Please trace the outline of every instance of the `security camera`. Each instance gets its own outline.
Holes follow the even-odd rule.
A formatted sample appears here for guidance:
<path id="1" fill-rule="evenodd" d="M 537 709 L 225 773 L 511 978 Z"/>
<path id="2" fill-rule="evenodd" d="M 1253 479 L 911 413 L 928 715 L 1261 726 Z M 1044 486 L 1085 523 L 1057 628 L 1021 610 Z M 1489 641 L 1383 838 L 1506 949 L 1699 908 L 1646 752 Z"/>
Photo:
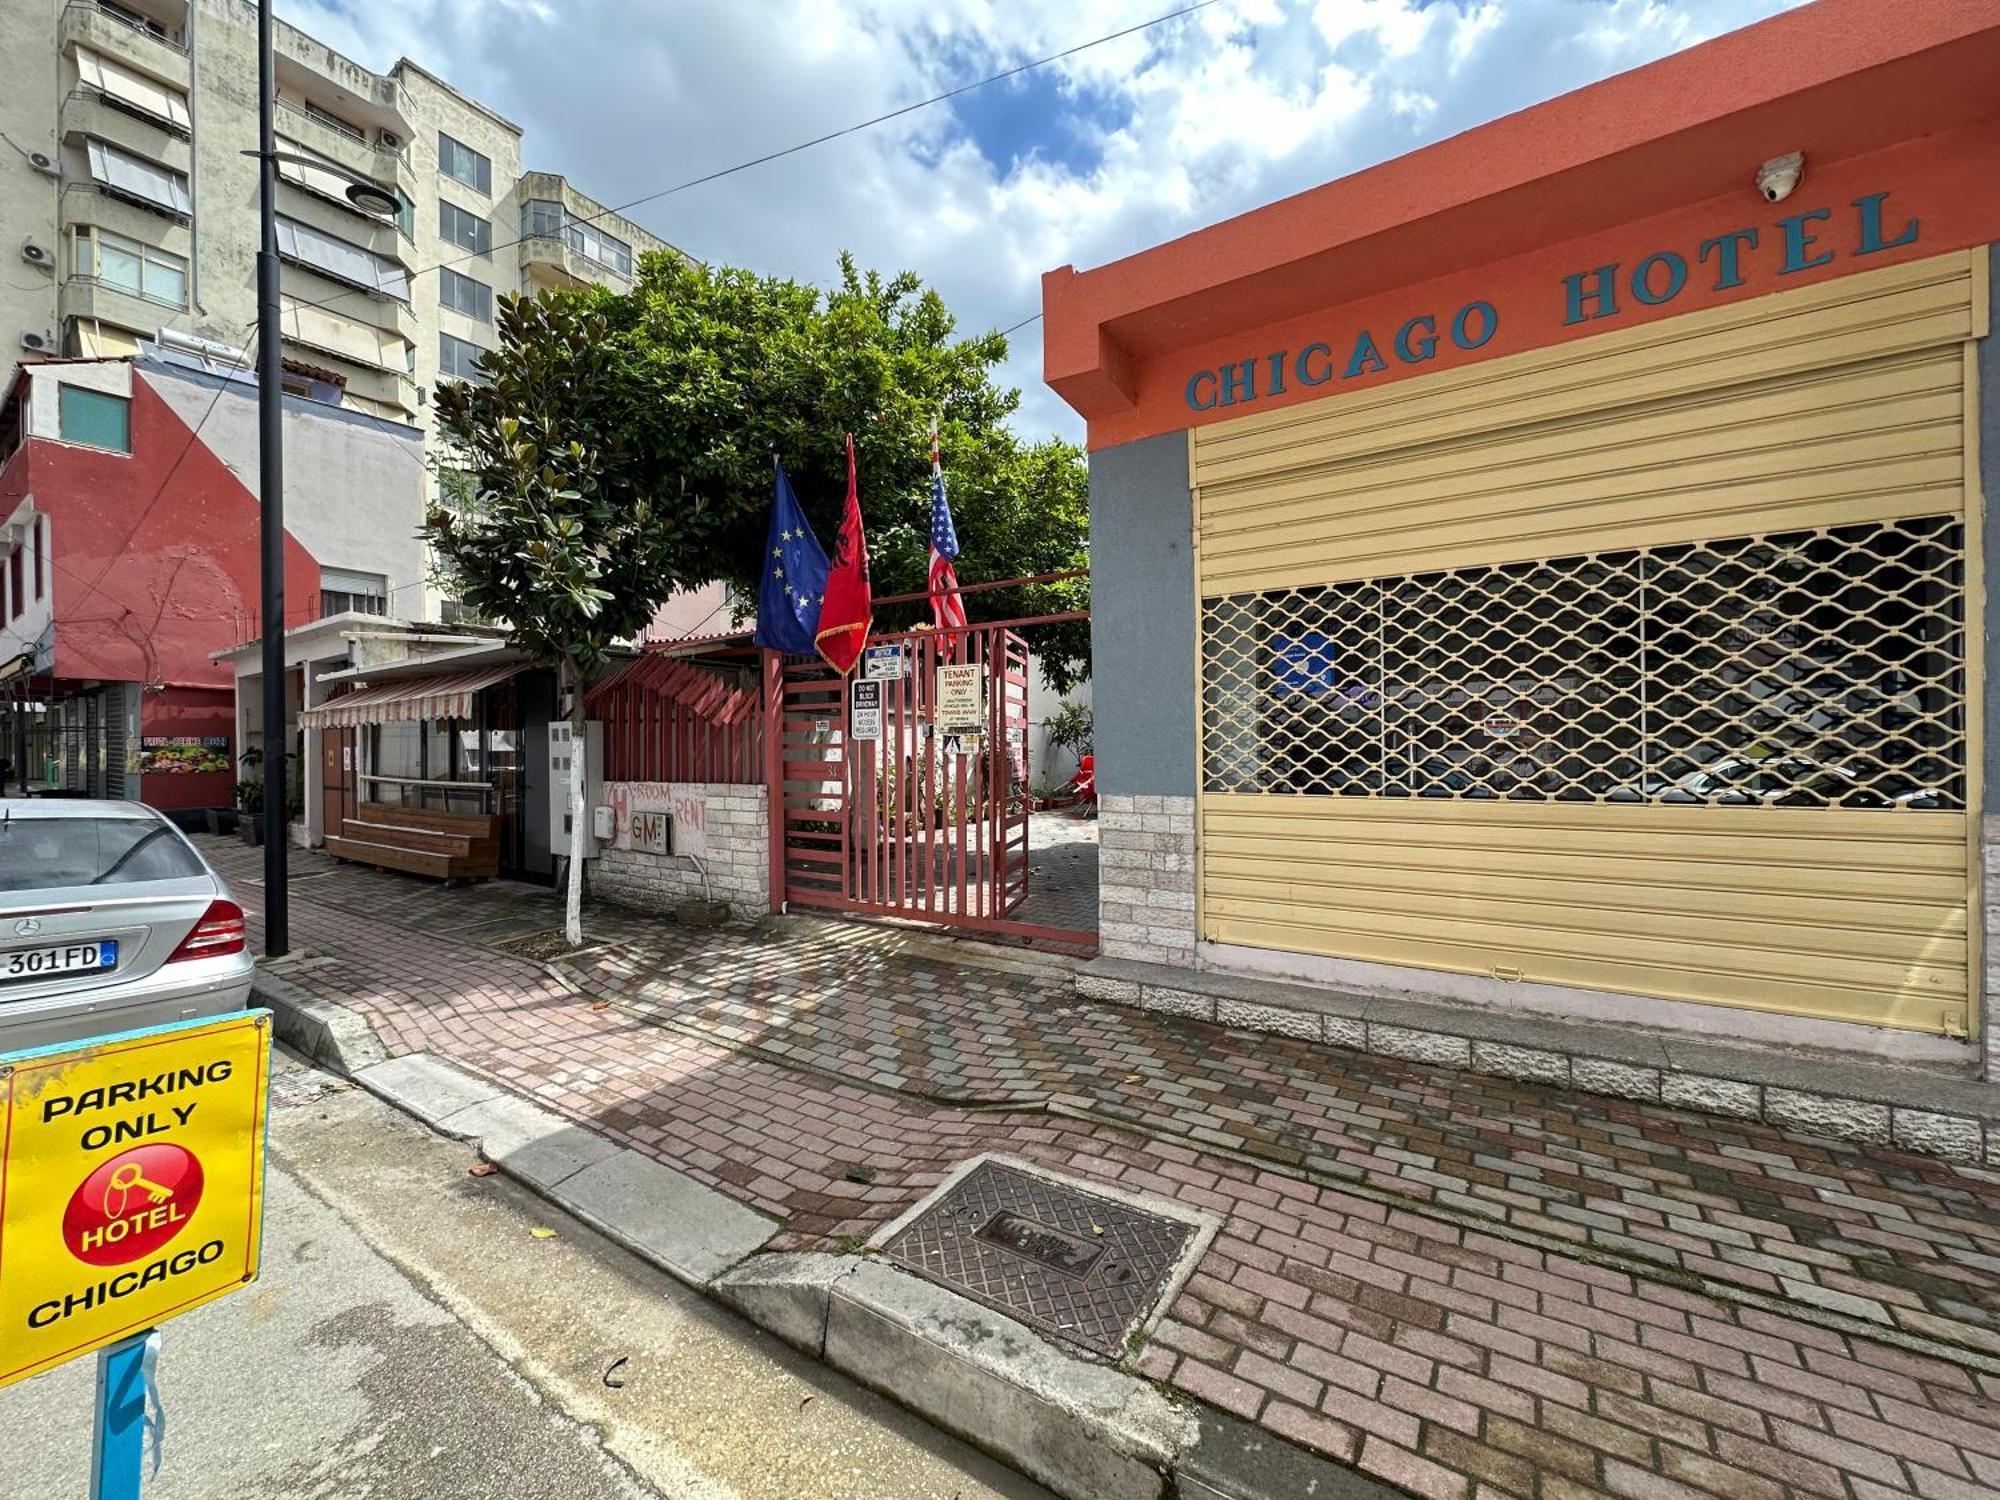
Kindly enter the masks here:
<path id="1" fill-rule="evenodd" d="M 1804 157 L 1802 152 L 1795 151 L 1769 160 L 1762 164 L 1756 175 L 1756 186 L 1767 202 L 1776 203 L 1784 200 L 1795 191 L 1803 177 Z"/>

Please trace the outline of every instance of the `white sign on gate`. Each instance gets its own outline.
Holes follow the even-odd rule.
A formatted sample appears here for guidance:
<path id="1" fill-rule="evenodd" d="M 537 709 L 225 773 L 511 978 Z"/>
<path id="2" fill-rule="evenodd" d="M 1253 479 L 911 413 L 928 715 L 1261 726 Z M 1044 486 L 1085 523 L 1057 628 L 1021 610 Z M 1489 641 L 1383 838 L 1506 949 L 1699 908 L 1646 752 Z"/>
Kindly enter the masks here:
<path id="1" fill-rule="evenodd" d="M 937 669 L 936 721 L 941 733 L 976 733 L 984 727 L 984 667 L 977 663 L 940 665 Z"/>
<path id="2" fill-rule="evenodd" d="M 883 735 L 882 682 L 861 680 L 850 683 L 850 712 L 848 732 L 849 738 L 856 741 L 879 741 Z"/>

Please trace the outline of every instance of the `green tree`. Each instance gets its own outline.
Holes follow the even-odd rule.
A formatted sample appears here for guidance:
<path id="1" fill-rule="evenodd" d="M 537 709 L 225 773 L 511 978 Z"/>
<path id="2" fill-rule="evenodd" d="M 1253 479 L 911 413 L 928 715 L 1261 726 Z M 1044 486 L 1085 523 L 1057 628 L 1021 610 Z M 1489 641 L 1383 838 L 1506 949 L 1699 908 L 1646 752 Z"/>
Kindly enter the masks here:
<path id="1" fill-rule="evenodd" d="M 961 338 L 945 304 L 915 276 L 863 273 L 843 254 L 833 289 L 657 254 L 646 257 L 629 293 L 597 287 L 500 300 L 497 347 L 482 356 L 483 382 L 441 382 L 434 403 L 450 459 L 425 527 L 445 585 L 469 607 L 502 622 L 532 659 L 560 670 L 580 734 L 583 691 L 615 641 L 637 635 L 669 593 L 724 579 L 752 600 L 761 571 L 774 453 L 783 459 L 822 542 L 832 542 L 845 492 L 844 433 L 855 435 L 876 595 L 921 591 L 926 586 L 930 508 L 929 429 L 937 421 L 965 583 L 1083 568 L 1087 559 L 1087 484 L 1081 452 L 1066 442 L 1022 443 L 1005 425 L 1020 397 L 991 378 L 1008 345 L 997 332 Z M 1066 612 L 1088 603 L 1082 579 L 967 595 L 972 620 Z M 1061 691 L 1087 675 L 1087 628 L 1072 622 L 1037 631 L 1032 644 Z M 927 603 L 881 608 L 877 624 L 893 626 L 928 620 Z M 572 847 L 568 931 L 577 942 L 580 863 Z"/>
<path id="2" fill-rule="evenodd" d="M 991 374 L 1009 347 L 997 332 L 962 337 L 941 298 L 912 274 L 864 273 L 844 254 L 833 289 L 657 255 L 647 258 L 632 292 L 584 291 L 615 331 L 620 384 L 600 395 L 593 443 L 608 455 L 606 485 L 652 496 L 658 509 L 680 519 L 677 576 L 697 584 L 721 577 L 752 601 L 760 575 L 774 452 L 782 458 L 821 541 L 831 545 L 845 493 L 844 433 L 854 433 L 876 596 L 884 597 L 926 588 L 930 507 L 929 430 L 938 421 L 949 498 L 962 547 L 957 573 L 965 584 L 1087 567 L 1087 478 L 1081 452 L 1065 442 L 1022 443 L 1005 424 L 1019 405 L 1019 392 L 997 386 Z M 1043 615 L 1087 607 L 1087 579 L 966 595 L 972 620 Z M 1088 674 L 1088 624 L 1072 622 L 1031 632 L 1033 646 L 1062 691 Z M 877 625 L 894 627 L 929 619 L 927 603 L 878 609 Z"/>
<path id="3" fill-rule="evenodd" d="M 601 308 L 576 298 L 523 299 L 502 298 L 498 321 L 499 346 L 482 357 L 485 383 L 443 382 L 435 393 L 439 424 L 453 457 L 423 528 L 450 592 L 484 616 L 506 622 L 509 638 L 538 663 L 557 669 L 569 698 L 572 732 L 582 743 L 585 686 L 601 670 L 613 642 L 639 634 L 666 593 L 690 579 L 680 568 L 699 548 L 688 540 L 689 522 L 705 519 L 691 506 L 663 512 L 650 491 L 634 491 L 620 465 L 621 448 L 598 421 L 599 395 L 621 382 L 620 353 Z M 570 944 L 580 944 L 584 756 L 574 755 L 571 787 L 572 825 L 565 927 Z"/>

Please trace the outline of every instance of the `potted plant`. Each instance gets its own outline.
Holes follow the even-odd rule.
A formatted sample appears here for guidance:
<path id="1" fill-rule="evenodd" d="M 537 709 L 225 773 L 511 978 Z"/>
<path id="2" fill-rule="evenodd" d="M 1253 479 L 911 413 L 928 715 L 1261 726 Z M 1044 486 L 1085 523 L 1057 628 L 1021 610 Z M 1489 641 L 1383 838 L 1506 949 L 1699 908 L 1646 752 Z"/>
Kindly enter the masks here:
<path id="1" fill-rule="evenodd" d="M 264 788 L 261 781 L 244 779 L 236 782 L 233 795 L 238 812 L 237 831 L 245 843 L 254 846 L 261 846 L 263 835 L 262 813 Z"/>

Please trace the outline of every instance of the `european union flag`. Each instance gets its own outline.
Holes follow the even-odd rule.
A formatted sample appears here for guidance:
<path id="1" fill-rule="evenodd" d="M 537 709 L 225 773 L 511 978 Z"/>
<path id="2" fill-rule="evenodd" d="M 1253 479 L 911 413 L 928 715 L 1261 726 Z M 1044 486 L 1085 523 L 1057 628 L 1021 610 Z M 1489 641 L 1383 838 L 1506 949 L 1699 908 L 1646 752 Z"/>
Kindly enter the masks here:
<path id="1" fill-rule="evenodd" d="M 810 656 L 816 653 L 816 638 L 828 571 L 828 560 L 805 517 L 780 461 L 774 460 L 776 473 L 774 503 L 764 552 L 754 641 L 757 645 L 787 653 Z"/>

